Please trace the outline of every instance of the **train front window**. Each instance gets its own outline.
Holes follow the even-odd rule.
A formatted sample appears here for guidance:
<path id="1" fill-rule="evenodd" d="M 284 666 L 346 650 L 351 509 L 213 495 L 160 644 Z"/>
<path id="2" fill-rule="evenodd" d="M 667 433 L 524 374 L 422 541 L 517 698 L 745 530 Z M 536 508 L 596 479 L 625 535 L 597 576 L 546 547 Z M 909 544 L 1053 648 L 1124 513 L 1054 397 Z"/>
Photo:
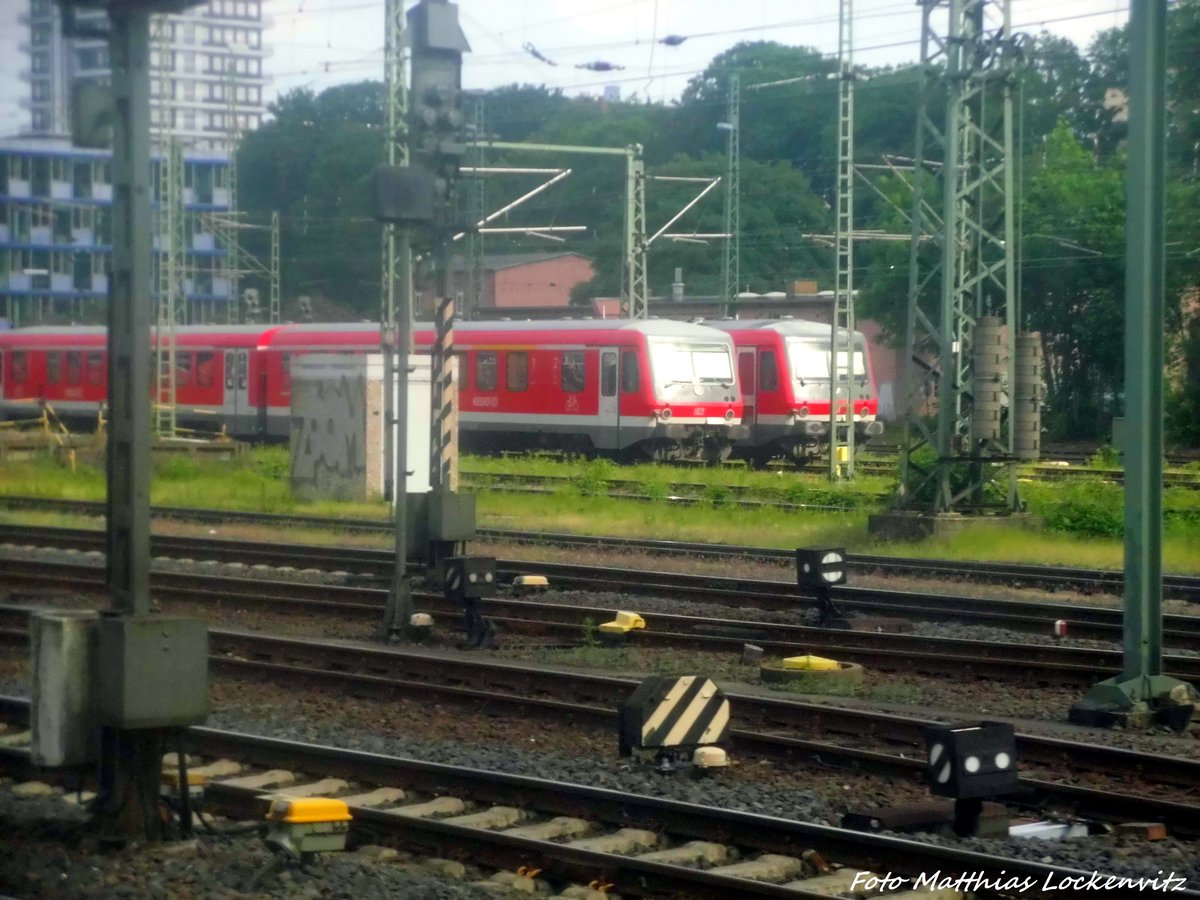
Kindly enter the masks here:
<path id="1" fill-rule="evenodd" d="M 828 344 L 795 341 L 788 344 L 788 355 L 793 378 L 802 384 L 807 381 L 828 381 L 830 377 L 829 365 L 830 355 Z M 856 381 L 865 380 L 867 376 L 865 356 L 861 350 L 855 350 L 853 360 Z M 839 355 L 839 362 L 843 368 L 846 363 L 846 354 L 843 350 Z"/>
<path id="2" fill-rule="evenodd" d="M 688 344 L 654 343 L 651 347 L 651 362 L 655 384 L 660 387 L 682 384 L 718 383 L 731 386 L 734 382 L 731 354 L 728 347 L 720 344 Z"/>

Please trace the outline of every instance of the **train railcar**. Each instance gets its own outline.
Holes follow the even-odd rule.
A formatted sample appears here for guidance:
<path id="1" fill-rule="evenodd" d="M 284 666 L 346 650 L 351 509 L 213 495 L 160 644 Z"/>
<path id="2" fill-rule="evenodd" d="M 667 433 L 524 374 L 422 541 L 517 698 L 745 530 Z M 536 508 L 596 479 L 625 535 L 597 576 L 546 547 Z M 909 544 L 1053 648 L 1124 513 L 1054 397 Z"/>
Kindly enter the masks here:
<path id="1" fill-rule="evenodd" d="M 784 319 L 780 320 L 730 320 L 705 323 L 729 334 L 734 341 L 739 378 L 744 400 L 743 418 L 750 436 L 735 447 L 735 454 L 760 466 L 779 456 L 801 463 L 810 459 L 828 440 L 830 412 L 830 325 L 808 321 Z M 882 423 L 877 421 L 878 401 L 866 339 L 860 332 L 853 333 L 854 372 L 853 409 L 856 436 L 860 441 L 882 432 Z M 850 413 L 842 402 L 837 413 L 842 422 Z"/>
<path id="2" fill-rule="evenodd" d="M 653 321 L 470 322 L 455 326 L 455 346 L 459 361 L 460 435 L 464 449 L 487 451 L 545 448 L 610 455 L 625 459 L 718 461 L 728 456 L 736 439 L 743 437 L 741 400 L 729 336 L 711 328 L 679 322 Z M 290 397 L 289 361 L 301 353 L 376 353 L 379 349 L 379 327 L 370 325 L 280 327 L 263 345 L 268 384 L 268 432 L 281 435 L 286 432 Z M 430 324 L 416 324 L 413 341 L 418 352 L 426 352 L 434 337 Z"/>
<path id="3" fill-rule="evenodd" d="M 266 376 L 258 349 L 265 337 L 278 326 L 191 326 L 178 328 L 175 345 L 176 414 L 181 425 L 216 430 L 224 425 L 231 434 L 250 437 L 266 433 Z M 45 327 L 0 332 L 0 415 L 9 419 L 33 416 L 42 402 L 49 404 L 58 416 L 69 421 L 94 420 L 107 397 L 108 365 L 105 329 L 98 327 Z M 147 352 L 154 353 L 153 340 Z M 158 360 L 152 359 L 152 374 Z"/>

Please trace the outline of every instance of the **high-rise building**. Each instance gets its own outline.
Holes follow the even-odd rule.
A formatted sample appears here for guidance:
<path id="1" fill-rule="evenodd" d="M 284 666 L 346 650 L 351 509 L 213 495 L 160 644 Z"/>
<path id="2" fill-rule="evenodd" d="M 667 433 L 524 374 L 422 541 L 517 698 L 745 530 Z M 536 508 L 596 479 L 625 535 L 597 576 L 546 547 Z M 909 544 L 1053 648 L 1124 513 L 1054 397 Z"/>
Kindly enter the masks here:
<path id="1" fill-rule="evenodd" d="M 110 151 L 75 148 L 64 138 L 0 139 L 0 317 L 13 326 L 68 319 L 96 324 L 105 322 L 112 249 L 112 176 Z M 229 169 L 226 156 L 189 151 L 184 156 L 182 210 L 185 245 L 179 248 L 183 274 L 181 319 L 194 322 L 224 321 L 232 293 L 227 248 L 221 244 L 217 222 L 230 214 Z M 151 168 L 154 209 L 162 208 L 162 154 L 155 153 Z M 157 266 L 168 244 L 160 226 L 151 246 Z M 157 282 L 151 291 L 157 300 Z"/>
<path id="2" fill-rule="evenodd" d="M 156 137 L 167 132 L 190 150 L 206 153 L 226 153 L 230 148 L 232 135 L 256 128 L 266 111 L 264 92 L 269 81 L 263 65 L 269 53 L 262 38 L 269 21 L 263 14 L 263 0 L 210 0 L 179 15 L 157 16 L 152 20 L 151 126 Z M 24 102 L 31 115 L 29 136 L 62 136 L 69 133 L 69 98 L 73 81 L 86 79 L 104 82 L 109 78 L 108 44 L 97 38 L 65 39 L 62 35 L 62 8 L 53 0 L 29 0 L 29 12 L 20 17 L 29 30 L 28 41 L 21 46 L 30 63 L 20 76 L 30 84 L 30 95 Z M 104 24 L 103 10 L 79 10 L 77 23 L 96 26 Z"/>

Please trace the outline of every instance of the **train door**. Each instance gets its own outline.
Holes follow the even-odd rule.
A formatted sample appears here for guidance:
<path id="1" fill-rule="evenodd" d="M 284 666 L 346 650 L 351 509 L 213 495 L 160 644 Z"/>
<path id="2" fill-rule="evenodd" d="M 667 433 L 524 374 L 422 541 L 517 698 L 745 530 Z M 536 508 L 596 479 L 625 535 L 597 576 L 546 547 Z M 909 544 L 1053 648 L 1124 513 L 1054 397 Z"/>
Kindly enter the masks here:
<path id="1" fill-rule="evenodd" d="M 618 350 L 614 349 L 602 349 L 600 367 L 600 392 L 598 408 L 598 426 L 594 445 L 599 449 L 615 449 L 619 447 Z"/>
<path id="2" fill-rule="evenodd" d="M 738 349 L 738 378 L 744 406 L 742 423 L 750 427 L 754 426 L 758 403 L 757 364 L 757 349 L 752 347 Z"/>
<path id="3" fill-rule="evenodd" d="M 251 407 L 249 399 L 249 350 L 245 349 L 233 350 L 225 350 L 224 359 L 224 375 L 223 420 L 233 434 L 242 435 L 253 431 L 256 424 L 255 410 Z"/>

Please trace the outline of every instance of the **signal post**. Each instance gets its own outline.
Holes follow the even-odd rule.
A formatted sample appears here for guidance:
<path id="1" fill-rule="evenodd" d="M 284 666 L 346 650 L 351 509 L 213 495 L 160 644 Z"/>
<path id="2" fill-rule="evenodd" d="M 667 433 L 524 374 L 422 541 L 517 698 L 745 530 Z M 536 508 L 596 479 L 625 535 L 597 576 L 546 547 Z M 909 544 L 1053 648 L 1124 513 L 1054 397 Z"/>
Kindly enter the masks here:
<path id="1" fill-rule="evenodd" d="M 385 615 L 384 631 L 391 640 L 406 637 L 413 609 L 405 572 L 411 545 L 428 561 L 434 580 L 440 583 L 445 560 L 454 556 L 460 544 L 475 536 L 475 498 L 457 494 L 457 402 L 453 347 L 454 304 L 449 295 L 449 249 L 452 235 L 464 229 L 466 217 L 458 192 L 459 169 L 468 147 L 461 89 L 462 54 L 471 50 L 459 25 L 457 6 L 444 0 L 423 0 L 407 13 L 406 28 L 411 57 L 408 121 L 408 165 L 381 165 L 374 174 L 376 219 L 403 228 L 413 241 L 425 243 L 437 267 L 437 336 L 432 360 L 431 387 L 430 493 L 423 495 L 407 495 L 403 463 L 399 468 L 395 490 L 396 514 L 396 571 Z M 408 342 L 402 337 L 396 375 L 398 393 L 396 455 L 400 460 L 406 441 L 406 424 L 403 404 L 408 388 L 405 349 Z M 410 311 L 401 309 L 399 319 L 406 322 Z"/>

